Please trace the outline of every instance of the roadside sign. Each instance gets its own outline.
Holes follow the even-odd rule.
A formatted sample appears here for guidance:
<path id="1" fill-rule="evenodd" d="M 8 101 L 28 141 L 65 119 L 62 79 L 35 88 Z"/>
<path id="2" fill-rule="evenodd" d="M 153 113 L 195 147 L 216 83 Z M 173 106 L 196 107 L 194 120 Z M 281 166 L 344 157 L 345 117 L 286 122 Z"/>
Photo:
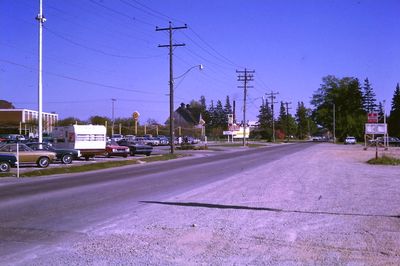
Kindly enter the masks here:
<path id="1" fill-rule="evenodd" d="M 378 123 L 378 113 L 368 113 L 368 123 Z"/>
<path id="2" fill-rule="evenodd" d="M 369 123 L 365 124 L 365 134 L 387 134 L 387 124 L 381 123 Z"/>
<path id="3" fill-rule="evenodd" d="M 134 120 L 138 120 L 138 119 L 140 115 L 138 111 L 135 111 L 133 114 L 133 118 Z"/>

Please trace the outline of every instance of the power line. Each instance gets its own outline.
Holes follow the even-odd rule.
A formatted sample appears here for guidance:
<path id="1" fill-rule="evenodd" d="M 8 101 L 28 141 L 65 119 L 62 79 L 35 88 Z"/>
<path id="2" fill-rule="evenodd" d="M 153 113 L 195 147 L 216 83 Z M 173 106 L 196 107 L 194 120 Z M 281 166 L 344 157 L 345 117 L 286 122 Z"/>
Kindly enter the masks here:
<path id="1" fill-rule="evenodd" d="M 112 89 L 123 91 L 134 92 L 145 94 L 153 94 L 155 93 L 150 93 L 146 91 L 137 90 L 122 88 L 124 87 L 119 87 L 110 85 L 102 84 L 97 82 L 85 80 L 65 75 L 47 71 L 43 71 L 43 73 L 44 73 L 54 76 L 74 81 L 91 85 L 96 86 Z M 37 71 L 37 69 L 33 67 L 31 67 L 21 64 L 14 62 L 8 60 L 0 59 L 1 62 L 7 63 L 9 64 L 18 66 L 26 69 L 33 70 Z"/>
<path id="2" fill-rule="evenodd" d="M 132 56 L 115 54 L 109 53 L 102 50 L 84 45 L 70 39 L 52 30 L 47 27 L 44 27 L 46 30 L 55 36 L 74 45 L 91 51 L 102 54 L 102 55 L 114 57 L 118 58 L 133 59 L 146 59 L 158 57 L 164 56 L 161 53 L 160 55 L 148 56 L 136 57 Z"/>

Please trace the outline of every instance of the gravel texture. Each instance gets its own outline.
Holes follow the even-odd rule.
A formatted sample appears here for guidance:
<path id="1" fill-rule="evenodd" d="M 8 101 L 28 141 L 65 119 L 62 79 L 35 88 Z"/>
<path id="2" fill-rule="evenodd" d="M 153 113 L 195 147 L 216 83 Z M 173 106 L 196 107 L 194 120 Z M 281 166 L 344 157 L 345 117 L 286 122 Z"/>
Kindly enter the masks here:
<path id="1" fill-rule="evenodd" d="M 400 167 L 368 165 L 364 162 L 375 156 L 375 149 L 364 151 L 362 145 L 348 146 L 323 143 L 246 172 L 241 172 L 229 178 L 185 193 L 161 202 L 144 202 L 140 208 L 103 223 L 100 227 L 89 229 L 85 234 L 60 244 L 59 250 L 20 262 L 25 265 L 159 265 L 296 265 L 400 265 Z M 391 149 L 392 154 L 397 154 L 399 150 Z"/>

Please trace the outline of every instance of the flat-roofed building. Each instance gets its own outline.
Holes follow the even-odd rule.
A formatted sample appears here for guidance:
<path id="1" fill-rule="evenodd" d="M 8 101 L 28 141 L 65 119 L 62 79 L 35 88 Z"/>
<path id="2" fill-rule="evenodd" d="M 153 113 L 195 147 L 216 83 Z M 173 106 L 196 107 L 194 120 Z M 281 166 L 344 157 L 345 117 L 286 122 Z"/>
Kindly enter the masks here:
<path id="1" fill-rule="evenodd" d="M 37 133 L 38 115 L 39 117 L 38 111 L 26 109 L 0 109 L 0 126 L 4 128 L 5 127 L 9 127 L 11 128 L 16 126 L 20 127 L 21 126 L 23 130 L 27 131 L 27 130 L 31 133 Z M 58 120 L 58 114 L 54 113 L 42 112 L 43 130 L 44 133 L 51 133 Z"/>

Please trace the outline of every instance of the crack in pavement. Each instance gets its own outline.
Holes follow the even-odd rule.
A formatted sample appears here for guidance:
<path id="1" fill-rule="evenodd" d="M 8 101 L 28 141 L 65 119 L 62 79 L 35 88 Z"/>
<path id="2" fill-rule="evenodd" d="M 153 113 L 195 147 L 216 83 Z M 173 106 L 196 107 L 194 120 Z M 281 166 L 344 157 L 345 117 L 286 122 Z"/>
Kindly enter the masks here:
<path id="1" fill-rule="evenodd" d="M 294 210 L 287 210 L 275 208 L 263 207 L 255 207 L 239 205 L 228 205 L 207 203 L 191 202 L 174 202 L 152 201 L 139 201 L 140 203 L 153 204 L 167 205 L 189 207 L 196 207 L 218 209 L 233 209 L 244 210 L 267 211 L 271 212 L 294 213 L 306 214 L 321 215 L 347 216 L 370 217 L 393 218 L 400 218 L 400 215 L 371 214 L 355 213 L 336 212 L 316 211 Z"/>

